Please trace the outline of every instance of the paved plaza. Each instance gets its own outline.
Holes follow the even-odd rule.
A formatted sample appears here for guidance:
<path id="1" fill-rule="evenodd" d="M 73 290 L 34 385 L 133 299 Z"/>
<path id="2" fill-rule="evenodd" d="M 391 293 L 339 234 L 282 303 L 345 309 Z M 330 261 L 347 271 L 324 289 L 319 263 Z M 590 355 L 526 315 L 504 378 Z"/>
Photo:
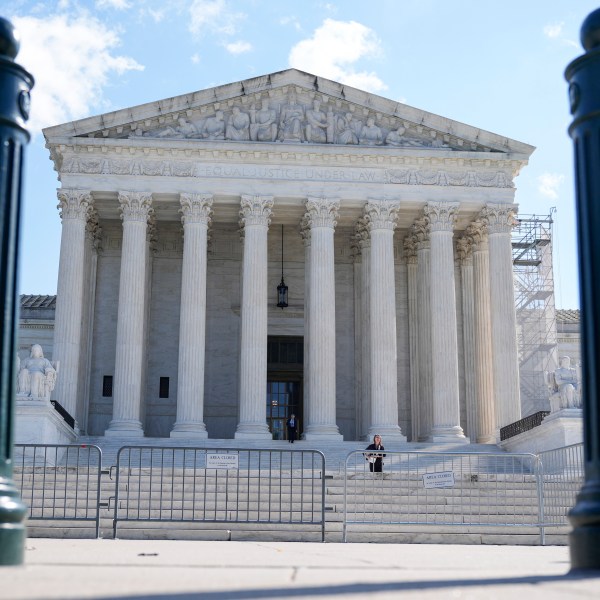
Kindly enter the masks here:
<path id="1" fill-rule="evenodd" d="M 120 598 L 124 599 L 227 600 L 278 598 L 386 599 L 399 597 L 481 599 L 504 598 L 541 599 L 596 598 L 600 597 L 600 571 L 585 576 L 569 575 L 569 547 L 350 544 L 171 541 L 28 539 L 25 566 L 1 568 L 1 600 Z"/>

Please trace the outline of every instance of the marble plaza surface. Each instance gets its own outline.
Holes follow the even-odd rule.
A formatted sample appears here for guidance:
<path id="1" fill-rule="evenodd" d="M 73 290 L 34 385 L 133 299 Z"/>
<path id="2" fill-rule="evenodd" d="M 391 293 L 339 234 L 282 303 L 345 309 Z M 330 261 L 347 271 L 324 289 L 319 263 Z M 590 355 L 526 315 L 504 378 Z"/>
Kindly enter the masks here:
<path id="1" fill-rule="evenodd" d="M 597 598 L 600 587 L 600 570 L 585 574 L 569 574 L 569 548 L 554 546 L 540 547 L 362 544 L 281 543 L 178 541 L 74 540 L 31 539 L 26 542 L 26 561 L 23 567 L 1 567 L 0 598 L 13 600 L 56 599 L 82 599 L 223 600 L 273 598 L 361 598 L 384 599 L 402 597 L 488 599 L 514 597 L 541 599 Z"/>

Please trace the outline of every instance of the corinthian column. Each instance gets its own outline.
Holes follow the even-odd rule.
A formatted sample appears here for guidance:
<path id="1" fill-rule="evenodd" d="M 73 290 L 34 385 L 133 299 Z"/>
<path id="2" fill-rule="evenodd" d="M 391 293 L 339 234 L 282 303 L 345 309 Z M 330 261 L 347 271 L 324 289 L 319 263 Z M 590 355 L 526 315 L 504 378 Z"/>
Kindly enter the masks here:
<path id="1" fill-rule="evenodd" d="M 82 415 L 76 415 L 77 402 L 80 391 L 78 387 L 80 367 L 83 313 L 85 252 L 86 236 L 86 226 L 93 202 L 90 192 L 86 190 L 60 189 L 58 193 L 60 215 L 62 219 L 62 229 L 59 270 L 57 288 L 57 302 L 55 318 L 53 360 L 60 362 L 60 373 L 55 390 L 55 398 L 74 418 L 80 419 Z"/>
<path id="2" fill-rule="evenodd" d="M 487 230 L 483 222 L 477 221 L 468 227 L 466 233 L 471 238 L 473 245 L 473 257 L 475 308 L 475 377 L 477 389 L 477 443 L 496 443 L 495 429 L 496 425 L 494 398 L 494 386 L 492 350 L 492 335 L 490 297 L 490 274 Z"/>
<path id="3" fill-rule="evenodd" d="M 117 338 L 115 358 L 115 371 L 113 397 L 113 417 L 104 435 L 109 436 L 138 437 L 144 435 L 140 419 L 143 388 L 143 368 L 145 352 L 144 327 L 146 300 L 147 239 L 148 221 L 153 213 L 151 193 L 119 192 L 118 196 L 123 224 L 123 232 L 117 320 Z"/>
<path id="4" fill-rule="evenodd" d="M 360 313 L 355 321 L 359 341 L 357 345 L 358 350 L 360 374 L 360 387 L 359 391 L 360 397 L 359 407 L 360 415 L 360 425 L 359 438 L 365 440 L 369 439 L 371 420 L 371 358 L 370 341 L 371 337 L 370 322 L 370 294 L 369 290 L 370 278 L 370 258 L 371 254 L 369 233 L 365 218 L 360 218 L 357 223 L 355 236 L 360 250 L 360 269 L 358 291 L 358 300 L 357 304 L 360 308 Z"/>
<path id="5" fill-rule="evenodd" d="M 235 435 L 235 439 L 272 439 L 266 421 L 267 347 L 267 237 L 273 200 L 272 196 L 259 196 L 243 195 L 241 201 L 240 217 L 244 227 L 244 238 L 242 290 L 241 328 L 240 399 L 240 419 Z"/>
<path id="6" fill-rule="evenodd" d="M 433 401 L 431 349 L 431 279 L 430 256 L 429 221 L 426 217 L 415 220 L 411 228 L 412 233 L 415 237 L 417 250 L 417 309 L 416 314 L 418 326 L 418 360 L 419 410 L 419 429 L 418 438 L 414 438 L 414 441 L 424 441 L 429 439 L 433 420 Z"/>
<path id="7" fill-rule="evenodd" d="M 415 234 L 409 233 L 404 240 L 404 251 L 407 262 L 408 319 L 409 343 L 410 385 L 411 425 L 411 441 L 415 442 L 419 439 L 420 423 L 420 415 L 419 370 L 418 372 L 419 360 L 418 298 L 417 275 L 417 240 Z"/>
<path id="8" fill-rule="evenodd" d="M 206 312 L 207 241 L 208 227 L 212 210 L 212 196 L 199 194 L 182 194 L 180 198 L 184 236 L 181 295 L 177 397 L 177 420 L 169 436 L 204 438 L 208 437 L 203 419 L 204 394 Z"/>
<path id="9" fill-rule="evenodd" d="M 371 240 L 370 263 L 370 342 L 371 394 L 371 426 L 369 430 L 369 438 L 377 433 L 391 441 L 405 441 L 398 424 L 397 383 L 397 343 L 393 237 L 399 207 L 398 203 L 380 200 L 369 200 L 365 207 L 365 215 Z"/>
<path id="10" fill-rule="evenodd" d="M 497 427 L 502 427 L 517 421 L 521 418 L 520 390 L 516 328 L 516 313 L 514 293 L 511 234 L 515 219 L 515 207 L 511 205 L 489 204 L 483 210 L 481 215 L 488 228 L 491 305 L 494 377 L 494 393 L 496 404 L 496 413 Z"/>
<path id="11" fill-rule="evenodd" d="M 309 198 L 306 203 L 306 218 L 311 230 L 310 275 L 310 311 L 309 334 L 310 342 L 309 357 L 310 371 L 308 380 L 310 421 L 306 427 L 304 436 L 306 440 L 323 439 L 341 439 L 336 422 L 335 298 L 334 259 L 334 230 L 340 201 L 323 198 Z"/>
<path id="12" fill-rule="evenodd" d="M 457 329 L 453 247 L 452 238 L 458 203 L 428 203 L 424 208 L 430 224 L 431 264 L 431 319 L 433 406 L 433 421 L 430 439 L 435 442 L 467 442 L 460 424 Z"/>
<path id="13" fill-rule="evenodd" d="M 303 346 L 304 366 L 303 364 L 305 382 L 309 380 L 310 366 L 309 358 L 310 340 L 310 266 L 311 242 L 310 227 L 306 217 L 303 217 L 300 224 L 300 231 L 304 246 L 304 267 L 305 271 L 304 276 L 304 333 Z M 308 385 L 303 386 L 303 414 L 305 429 L 310 422 L 310 403 Z"/>
<path id="14" fill-rule="evenodd" d="M 475 372 L 475 307 L 473 273 L 473 241 L 467 234 L 457 240 L 457 255 L 460 262 L 461 280 L 463 347 L 465 383 L 466 424 L 468 437 L 474 442 L 477 438 L 478 425 L 477 414 L 477 390 Z"/>

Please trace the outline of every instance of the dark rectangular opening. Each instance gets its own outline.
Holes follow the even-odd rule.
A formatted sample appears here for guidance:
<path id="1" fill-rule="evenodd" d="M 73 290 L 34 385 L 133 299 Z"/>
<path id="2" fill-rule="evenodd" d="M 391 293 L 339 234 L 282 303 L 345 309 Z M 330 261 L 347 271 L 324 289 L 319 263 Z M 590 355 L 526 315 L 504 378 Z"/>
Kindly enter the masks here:
<path id="1" fill-rule="evenodd" d="M 113 393 L 113 376 L 103 376 L 102 396 L 105 397 L 112 397 Z"/>
<path id="2" fill-rule="evenodd" d="M 159 390 L 159 398 L 169 398 L 169 377 L 160 377 Z"/>

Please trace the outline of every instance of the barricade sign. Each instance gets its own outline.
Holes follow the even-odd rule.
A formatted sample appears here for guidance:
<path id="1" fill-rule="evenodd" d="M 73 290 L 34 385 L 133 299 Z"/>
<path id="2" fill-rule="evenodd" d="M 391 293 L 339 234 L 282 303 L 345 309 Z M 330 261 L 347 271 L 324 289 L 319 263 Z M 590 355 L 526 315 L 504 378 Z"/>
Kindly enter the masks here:
<path id="1" fill-rule="evenodd" d="M 431 473 L 423 474 L 423 483 L 425 488 L 437 488 L 454 487 L 455 483 L 454 477 L 454 473 L 451 471 L 447 472 Z"/>
<path id="2" fill-rule="evenodd" d="M 215 453 L 211 453 L 206 455 L 206 468 L 221 469 L 238 469 L 238 453 L 232 454 L 227 453 L 221 454 Z"/>

